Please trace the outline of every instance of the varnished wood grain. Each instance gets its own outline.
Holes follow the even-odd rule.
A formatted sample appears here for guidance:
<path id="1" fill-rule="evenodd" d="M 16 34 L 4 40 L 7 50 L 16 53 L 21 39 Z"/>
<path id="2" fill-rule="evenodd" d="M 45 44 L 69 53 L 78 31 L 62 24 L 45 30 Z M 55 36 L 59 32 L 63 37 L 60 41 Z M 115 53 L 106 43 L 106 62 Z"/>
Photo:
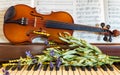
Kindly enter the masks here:
<path id="1" fill-rule="evenodd" d="M 15 45 L 7 43 L 0 43 L 0 63 L 2 61 L 6 61 L 6 60 L 19 58 L 20 56 L 25 57 L 25 51 L 31 51 L 31 54 L 36 55 L 36 54 L 40 54 L 47 46 L 46 46 L 43 44 L 37 44 L 23 45 Z M 108 55 L 119 56 L 120 56 L 120 44 L 92 44 L 98 47 L 99 49 L 100 47 L 100 50 L 104 53 Z M 64 47 L 67 45 L 60 45 Z"/>

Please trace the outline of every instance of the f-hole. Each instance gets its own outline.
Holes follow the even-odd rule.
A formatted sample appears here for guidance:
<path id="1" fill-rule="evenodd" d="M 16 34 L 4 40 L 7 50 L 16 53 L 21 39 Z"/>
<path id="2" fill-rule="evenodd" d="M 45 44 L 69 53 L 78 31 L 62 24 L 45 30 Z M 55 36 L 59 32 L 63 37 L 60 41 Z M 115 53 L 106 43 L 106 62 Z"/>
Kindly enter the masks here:
<path id="1" fill-rule="evenodd" d="M 36 17 L 40 17 L 41 19 L 42 21 L 43 19 L 43 17 L 38 15 L 33 12 L 35 11 L 31 11 L 30 14 L 31 15 Z"/>

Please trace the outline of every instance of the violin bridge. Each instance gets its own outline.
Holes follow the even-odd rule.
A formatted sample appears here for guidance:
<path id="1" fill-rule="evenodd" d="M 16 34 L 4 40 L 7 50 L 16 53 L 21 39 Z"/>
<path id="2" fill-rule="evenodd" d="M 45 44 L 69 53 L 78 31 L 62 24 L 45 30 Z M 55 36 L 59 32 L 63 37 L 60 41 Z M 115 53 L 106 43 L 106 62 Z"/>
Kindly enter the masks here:
<path id="1" fill-rule="evenodd" d="M 36 27 L 37 21 L 37 17 L 35 17 L 34 22 L 34 27 Z"/>

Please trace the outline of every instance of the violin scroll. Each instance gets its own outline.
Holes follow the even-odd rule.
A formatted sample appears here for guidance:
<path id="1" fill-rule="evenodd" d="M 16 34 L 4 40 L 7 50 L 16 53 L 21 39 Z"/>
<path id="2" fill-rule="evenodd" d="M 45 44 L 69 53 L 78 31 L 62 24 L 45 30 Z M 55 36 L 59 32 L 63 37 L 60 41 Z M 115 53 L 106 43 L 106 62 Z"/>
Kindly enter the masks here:
<path id="1" fill-rule="evenodd" d="M 115 37 L 120 35 L 120 31 L 117 30 L 113 30 L 113 36 L 115 36 Z"/>

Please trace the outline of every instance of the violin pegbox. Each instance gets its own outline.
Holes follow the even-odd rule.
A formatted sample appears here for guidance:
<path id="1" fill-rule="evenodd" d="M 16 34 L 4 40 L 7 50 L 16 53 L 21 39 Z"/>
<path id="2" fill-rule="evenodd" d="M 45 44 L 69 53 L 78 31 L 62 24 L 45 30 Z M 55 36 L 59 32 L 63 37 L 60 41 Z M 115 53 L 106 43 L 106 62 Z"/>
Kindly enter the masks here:
<path id="1" fill-rule="evenodd" d="M 110 29 L 110 25 L 105 25 L 105 23 L 102 23 L 100 24 L 104 31 L 105 31 L 104 35 L 103 40 L 107 42 L 112 42 L 112 37 L 113 33 L 108 29 Z"/>
<path id="2" fill-rule="evenodd" d="M 105 25 L 105 23 L 101 23 L 101 26 L 104 31 L 104 35 L 103 40 L 107 42 L 112 42 L 112 37 L 116 37 L 120 35 L 120 31 L 116 30 L 116 29 L 112 31 L 108 29 L 112 28 L 109 26 L 111 25 Z"/>

